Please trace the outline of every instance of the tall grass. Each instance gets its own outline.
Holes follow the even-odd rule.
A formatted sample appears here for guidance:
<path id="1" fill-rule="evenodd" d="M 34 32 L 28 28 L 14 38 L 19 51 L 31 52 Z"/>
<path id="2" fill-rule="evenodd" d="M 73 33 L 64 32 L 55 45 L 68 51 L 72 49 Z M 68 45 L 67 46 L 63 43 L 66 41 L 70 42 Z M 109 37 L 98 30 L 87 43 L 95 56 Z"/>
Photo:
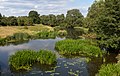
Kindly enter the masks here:
<path id="1" fill-rule="evenodd" d="M 98 45 L 94 42 L 90 40 L 82 40 L 78 39 L 78 40 L 77 40 L 68 39 L 64 40 L 56 42 L 55 47 L 60 54 L 65 54 L 65 55 L 69 54 L 67 55 L 71 54 L 69 55 L 76 54 L 85 54 L 91 56 L 96 56 L 96 57 L 104 55 L 103 54 L 103 53 L 100 49 L 100 48 L 96 46 Z"/>
<path id="2" fill-rule="evenodd" d="M 41 31 L 37 33 L 37 37 L 40 38 L 46 39 L 49 38 L 55 38 L 57 36 L 57 32 L 53 31 Z"/>
<path id="3" fill-rule="evenodd" d="M 120 76 L 120 64 L 109 64 L 105 65 L 106 64 L 102 65 L 100 69 L 98 74 L 95 75 L 97 76 Z"/>
<path id="4" fill-rule="evenodd" d="M 6 37 L 7 41 L 13 41 L 11 40 L 17 41 L 24 40 L 28 40 L 30 37 L 30 35 L 26 33 L 15 33 L 11 36 L 8 36 Z"/>
<path id="5" fill-rule="evenodd" d="M 0 45 L 5 45 L 7 42 L 5 38 L 0 38 Z"/>
<path id="6" fill-rule="evenodd" d="M 53 53 L 47 50 L 41 50 L 37 52 L 36 52 L 33 50 L 21 50 L 19 51 L 18 51 L 13 55 L 10 56 L 9 61 L 10 66 L 12 66 L 15 70 L 19 70 L 23 69 L 26 70 L 30 70 L 32 65 L 36 62 L 39 62 L 41 64 L 51 65 L 55 63 L 53 62 L 56 62 L 56 55 Z"/>

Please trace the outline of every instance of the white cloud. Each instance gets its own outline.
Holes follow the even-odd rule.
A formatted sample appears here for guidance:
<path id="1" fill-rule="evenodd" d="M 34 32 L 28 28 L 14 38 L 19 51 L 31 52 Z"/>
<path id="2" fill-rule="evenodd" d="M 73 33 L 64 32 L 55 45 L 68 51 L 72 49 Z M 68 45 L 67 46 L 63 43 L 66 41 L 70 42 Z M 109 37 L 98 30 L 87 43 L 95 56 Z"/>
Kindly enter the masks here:
<path id="1" fill-rule="evenodd" d="M 64 14 L 66 13 L 68 9 L 75 7 L 73 6 L 68 5 L 68 2 L 73 2 L 76 0 L 0 0 L 0 13 L 1 13 L 8 16 L 14 15 L 15 16 L 27 15 L 30 10 L 34 10 L 38 11 L 41 15 L 46 14 L 59 14 L 64 13 Z M 88 8 L 85 8 L 81 7 L 83 8 L 76 7 L 79 9 L 85 10 Z"/>

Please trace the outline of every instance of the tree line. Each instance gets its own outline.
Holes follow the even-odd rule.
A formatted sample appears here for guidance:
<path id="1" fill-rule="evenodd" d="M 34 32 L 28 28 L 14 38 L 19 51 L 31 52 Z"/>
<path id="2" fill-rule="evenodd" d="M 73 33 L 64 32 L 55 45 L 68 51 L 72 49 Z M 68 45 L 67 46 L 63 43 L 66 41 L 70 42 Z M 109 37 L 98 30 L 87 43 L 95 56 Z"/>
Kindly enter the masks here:
<path id="1" fill-rule="evenodd" d="M 62 27 L 71 28 L 76 27 L 76 26 L 89 28 L 89 32 L 92 33 L 96 33 L 97 36 L 96 39 L 99 45 L 102 49 L 105 49 L 111 52 L 120 52 L 120 0 L 95 0 L 94 2 L 88 10 L 88 13 L 86 17 L 84 17 L 78 9 L 76 9 L 68 10 L 66 16 L 64 14 L 58 15 L 57 16 L 52 14 L 48 15 L 42 15 L 40 16 L 37 11 L 30 11 L 28 15 L 28 16 L 19 17 L 15 17 L 11 16 L 12 17 L 8 17 L 2 16 L 0 13 L 0 25 L 5 26 L 9 25 L 10 26 L 21 26 L 37 24 L 41 24 L 48 25 L 53 27 L 58 26 Z"/>
<path id="2" fill-rule="evenodd" d="M 81 26 L 83 25 L 82 21 L 84 17 L 83 16 L 79 10 L 77 9 L 71 9 L 73 10 L 68 10 L 67 13 L 66 17 L 64 14 L 58 15 L 51 14 L 47 15 L 42 15 L 40 16 L 37 11 L 30 11 L 28 14 L 28 16 L 21 16 L 17 17 L 11 16 L 7 17 L 3 16 L 0 14 L 0 25 L 3 26 L 30 26 L 34 24 L 41 24 L 48 25 L 53 27 L 57 26 L 61 26 L 73 28 L 75 26 Z"/>

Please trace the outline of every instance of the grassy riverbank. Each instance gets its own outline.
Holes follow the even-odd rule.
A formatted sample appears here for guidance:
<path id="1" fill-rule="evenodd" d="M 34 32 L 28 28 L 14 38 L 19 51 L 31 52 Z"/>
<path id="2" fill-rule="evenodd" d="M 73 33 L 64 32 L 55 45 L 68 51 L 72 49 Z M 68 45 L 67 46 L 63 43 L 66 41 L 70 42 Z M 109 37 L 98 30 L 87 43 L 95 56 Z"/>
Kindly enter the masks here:
<path id="1" fill-rule="evenodd" d="M 37 24 L 33 26 L 26 26 L 28 27 L 22 26 L 1 26 L 0 29 L 0 38 L 5 38 L 5 37 L 13 35 L 15 33 L 27 33 L 31 35 L 33 35 L 37 33 L 39 31 L 44 31 L 45 30 L 50 31 L 54 31 L 54 29 L 52 27 L 43 25 L 41 24 Z"/>

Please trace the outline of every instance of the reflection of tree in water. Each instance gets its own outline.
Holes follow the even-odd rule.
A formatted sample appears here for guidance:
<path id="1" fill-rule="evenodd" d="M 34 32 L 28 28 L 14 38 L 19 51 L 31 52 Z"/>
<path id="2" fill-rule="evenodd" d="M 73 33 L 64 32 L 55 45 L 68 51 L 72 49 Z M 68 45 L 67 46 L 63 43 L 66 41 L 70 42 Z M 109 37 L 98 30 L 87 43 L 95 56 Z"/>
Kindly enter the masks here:
<path id="1" fill-rule="evenodd" d="M 78 37 L 82 35 L 82 32 L 78 29 L 69 28 L 67 29 L 66 29 L 68 34 L 67 34 L 66 38 L 71 38 L 75 39 L 80 38 Z"/>

